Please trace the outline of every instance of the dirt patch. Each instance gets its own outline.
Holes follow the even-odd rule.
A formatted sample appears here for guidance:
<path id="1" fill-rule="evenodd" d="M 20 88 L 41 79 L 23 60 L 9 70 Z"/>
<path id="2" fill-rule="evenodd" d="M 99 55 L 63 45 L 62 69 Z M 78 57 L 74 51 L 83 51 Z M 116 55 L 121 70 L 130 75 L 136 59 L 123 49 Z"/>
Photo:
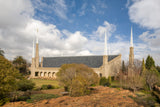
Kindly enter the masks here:
<path id="1" fill-rule="evenodd" d="M 136 95 L 131 92 L 127 90 L 120 89 L 120 90 L 114 88 L 104 87 L 98 86 L 100 87 L 95 87 L 95 91 L 96 90 L 93 94 L 85 96 L 78 97 L 74 97 L 64 96 L 58 98 L 46 100 L 44 100 L 33 103 L 19 102 L 9 103 L 3 106 L 6 107 L 40 107 L 115 107 L 119 106 L 124 107 L 138 107 L 138 105 L 134 100 L 127 96 L 131 96 L 135 97 Z"/>

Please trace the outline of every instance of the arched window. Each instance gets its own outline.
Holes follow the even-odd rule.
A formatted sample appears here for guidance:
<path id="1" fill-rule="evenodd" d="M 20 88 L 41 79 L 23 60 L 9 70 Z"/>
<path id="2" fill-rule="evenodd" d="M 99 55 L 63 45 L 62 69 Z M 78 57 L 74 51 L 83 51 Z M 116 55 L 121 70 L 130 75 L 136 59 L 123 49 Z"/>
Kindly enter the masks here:
<path id="1" fill-rule="evenodd" d="M 102 73 L 100 73 L 99 76 L 102 77 Z"/>

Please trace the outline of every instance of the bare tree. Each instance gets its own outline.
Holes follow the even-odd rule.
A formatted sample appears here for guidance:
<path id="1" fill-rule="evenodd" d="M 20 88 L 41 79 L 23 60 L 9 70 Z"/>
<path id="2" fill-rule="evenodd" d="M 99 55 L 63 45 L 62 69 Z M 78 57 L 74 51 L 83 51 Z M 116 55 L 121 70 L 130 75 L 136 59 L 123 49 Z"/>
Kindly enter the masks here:
<path id="1" fill-rule="evenodd" d="M 142 76 L 138 75 L 140 74 L 135 72 L 133 73 L 131 74 L 133 75 L 128 75 L 126 82 L 127 81 L 128 88 L 132 89 L 134 92 L 139 89 L 143 88 L 145 84 L 145 80 Z"/>
<path id="2" fill-rule="evenodd" d="M 152 66 L 151 70 L 148 71 L 148 69 L 145 74 L 146 83 L 149 87 L 151 91 L 152 90 L 154 86 L 155 84 L 156 86 L 156 83 L 160 82 L 160 78 L 159 80 L 160 76 L 157 70 L 153 67 Z"/>

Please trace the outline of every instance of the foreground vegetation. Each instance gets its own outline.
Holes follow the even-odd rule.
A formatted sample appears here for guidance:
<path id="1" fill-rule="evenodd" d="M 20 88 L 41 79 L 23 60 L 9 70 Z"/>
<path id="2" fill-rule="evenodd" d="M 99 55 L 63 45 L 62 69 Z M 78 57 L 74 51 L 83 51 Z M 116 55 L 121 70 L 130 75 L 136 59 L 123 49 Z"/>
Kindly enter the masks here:
<path id="1" fill-rule="evenodd" d="M 87 66 L 83 64 L 65 64 L 63 65 L 62 65 L 58 73 L 57 74 L 57 80 L 59 81 L 60 85 L 64 87 L 66 92 L 67 91 L 68 91 L 70 96 L 80 96 L 90 94 L 90 91 L 89 86 L 94 85 L 98 85 L 99 80 L 98 75 L 92 70 L 94 69 L 92 69 Z"/>
<path id="2" fill-rule="evenodd" d="M 17 91 L 19 90 L 24 91 L 33 89 L 33 88 L 35 84 L 31 81 L 26 79 L 25 77 L 21 75 L 17 69 L 12 65 L 12 63 L 2 56 L 0 56 L 0 105 L 2 105 L 6 102 L 10 100 L 10 96 L 16 97 L 16 94 L 12 93 Z"/>
<path id="3" fill-rule="evenodd" d="M 64 88 L 69 94 L 69 95 L 73 97 L 78 96 L 88 95 L 92 92 L 91 87 L 98 85 L 103 85 L 101 86 L 116 88 L 119 90 L 123 89 L 132 91 L 138 96 L 127 96 L 129 97 L 136 101 L 139 105 L 150 106 L 155 106 L 160 100 L 160 90 L 155 90 L 155 85 L 160 87 L 160 76 L 159 72 L 160 70 L 158 66 L 156 68 L 153 58 L 150 56 L 147 57 L 146 61 L 143 60 L 141 63 L 135 64 L 134 72 L 130 75 L 128 73 L 128 66 L 125 66 L 125 64 L 123 61 L 122 69 L 117 76 L 105 78 L 106 77 L 99 78 L 98 76 L 92 69 L 85 65 L 81 64 L 66 64 L 62 65 L 59 71 L 56 75 L 57 75 L 57 80 L 52 80 L 34 79 L 28 80 L 27 78 L 29 73 L 28 69 L 28 65 L 26 61 L 23 57 L 16 57 L 12 62 L 7 60 L 4 56 L 4 52 L 2 51 L 1 50 L 0 59 L 0 106 L 4 104 L 9 101 L 13 102 L 18 101 L 25 101 L 30 103 L 39 101 L 45 99 L 57 98 L 59 96 L 55 94 L 46 94 L 41 91 L 44 90 L 62 88 L 60 89 Z"/>
<path id="4" fill-rule="evenodd" d="M 42 100 L 54 98 L 58 98 L 59 96 L 58 95 L 48 94 L 33 94 L 35 95 L 31 95 L 29 99 L 26 100 L 26 102 L 31 103 L 36 102 Z"/>

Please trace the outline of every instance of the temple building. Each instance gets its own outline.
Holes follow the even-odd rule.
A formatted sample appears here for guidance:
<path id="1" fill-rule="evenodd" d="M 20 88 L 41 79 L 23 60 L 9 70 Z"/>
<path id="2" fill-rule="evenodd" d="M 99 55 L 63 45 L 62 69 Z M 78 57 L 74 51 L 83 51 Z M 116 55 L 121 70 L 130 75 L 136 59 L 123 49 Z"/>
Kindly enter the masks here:
<path id="1" fill-rule="evenodd" d="M 100 77 L 105 77 L 107 78 L 109 76 L 116 76 L 120 70 L 121 68 L 121 54 L 117 55 L 107 55 L 107 39 L 106 34 L 105 32 L 104 55 L 98 55 L 80 56 L 69 56 L 51 57 L 43 57 L 41 58 L 41 62 L 39 62 L 39 49 L 38 36 L 36 39 L 36 50 L 34 46 L 35 44 L 33 40 L 33 46 L 32 63 L 30 69 L 31 73 L 30 77 L 33 78 L 56 78 L 56 75 L 55 75 L 59 70 L 61 66 L 61 65 L 66 64 L 76 63 L 79 64 L 83 64 L 87 65 L 87 66 L 92 68 Z"/>

